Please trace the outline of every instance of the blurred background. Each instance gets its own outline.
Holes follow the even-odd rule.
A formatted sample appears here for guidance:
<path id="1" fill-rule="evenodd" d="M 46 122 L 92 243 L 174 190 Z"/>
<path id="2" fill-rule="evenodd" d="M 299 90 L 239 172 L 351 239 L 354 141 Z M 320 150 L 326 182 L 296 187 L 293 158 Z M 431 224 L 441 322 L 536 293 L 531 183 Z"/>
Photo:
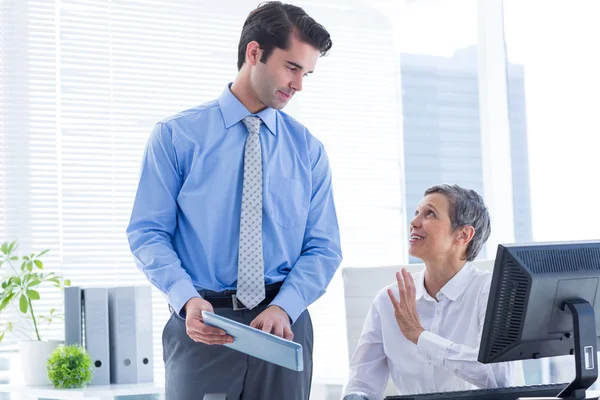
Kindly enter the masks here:
<path id="1" fill-rule="evenodd" d="M 600 213 L 596 204 L 599 197 L 600 94 L 600 3 L 596 0 L 350 0 L 306 1 L 294 1 L 329 30 L 334 44 L 329 56 L 320 59 L 317 68 L 285 111 L 303 123 L 324 143 L 330 158 L 344 254 L 342 267 L 398 265 L 418 261 L 407 256 L 407 222 L 427 187 L 441 182 L 456 183 L 479 191 L 490 208 L 493 234 L 479 258 L 495 258 L 497 243 L 590 239 L 599 239 Z M 215 98 L 236 75 L 237 45 L 245 16 L 259 4 L 256 0 L 0 0 L 0 242 L 18 239 L 22 249 L 52 249 L 45 257 L 46 269 L 63 274 L 75 285 L 146 284 L 146 279 L 135 266 L 124 234 L 134 198 L 142 152 L 154 123 L 168 116 Z M 338 399 L 347 377 L 348 361 L 343 287 L 339 270 L 325 295 L 310 307 L 315 328 L 313 400 Z M 525 362 L 526 384 L 570 381 L 575 374 L 571 356 Z M 153 304 L 155 382 L 164 381 L 160 335 L 169 313 L 163 296 L 154 289 Z M 10 355 L 16 353 L 16 338 L 7 336 L 0 345 L 0 377 L 6 384 L 11 378 Z M 41 292 L 40 308 L 61 308 L 62 298 L 58 291 Z M 60 322 L 46 329 L 48 339 L 64 337 Z M 0 319 L 17 312 L 6 309 Z"/>

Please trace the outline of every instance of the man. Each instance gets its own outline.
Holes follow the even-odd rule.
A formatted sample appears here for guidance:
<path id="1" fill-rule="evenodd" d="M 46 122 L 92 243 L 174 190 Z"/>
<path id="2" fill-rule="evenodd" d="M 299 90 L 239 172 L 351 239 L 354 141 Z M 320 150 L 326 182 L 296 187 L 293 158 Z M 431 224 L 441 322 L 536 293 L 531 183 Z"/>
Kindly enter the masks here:
<path id="1" fill-rule="evenodd" d="M 307 307 L 323 294 L 342 259 L 330 168 L 324 147 L 305 127 L 281 111 L 293 96 L 302 89 L 303 79 L 314 71 L 319 56 L 326 54 L 332 45 L 328 32 L 297 6 L 268 1 L 250 13 L 243 27 L 238 50 L 238 75 L 218 99 L 178 114 L 156 125 L 144 155 L 139 185 L 127 235 L 137 264 L 152 283 L 167 297 L 172 313 L 163 333 L 167 399 L 201 399 L 205 393 L 227 393 L 229 399 L 308 399 L 312 372 L 313 331 Z M 302 344 L 304 351 L 304 372 L 295 372 L 245 355 L 221 345 L 233 341 L 223 331 L 204 325 L 200 315 L 204 309 Z"/>

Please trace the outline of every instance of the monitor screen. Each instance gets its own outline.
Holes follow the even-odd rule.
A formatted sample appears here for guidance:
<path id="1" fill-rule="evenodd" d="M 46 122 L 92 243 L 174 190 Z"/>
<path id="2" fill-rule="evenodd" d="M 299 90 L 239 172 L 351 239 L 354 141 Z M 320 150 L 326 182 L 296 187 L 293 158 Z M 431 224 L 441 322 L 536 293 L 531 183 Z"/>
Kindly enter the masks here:
<path id="1" fill-rule="evenodd" d="M 478 360 L 483 363 L 519 360 L 574 354 L 576 358 L 577 377 L 589 371 L 590 380 L 593 372 L 597 374 L 596 355 L 600 330 L 600 254 L 600 241 L 544 243 L 499 245 L 496 258 L 480 346 Z"/>

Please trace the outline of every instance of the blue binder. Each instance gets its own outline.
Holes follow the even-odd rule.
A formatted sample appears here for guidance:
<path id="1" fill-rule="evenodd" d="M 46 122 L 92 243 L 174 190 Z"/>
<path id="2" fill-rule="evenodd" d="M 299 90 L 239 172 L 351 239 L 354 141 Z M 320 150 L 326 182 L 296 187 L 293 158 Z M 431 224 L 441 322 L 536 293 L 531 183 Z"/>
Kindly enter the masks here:
<path id="1" fill-rule="evenodd" d="M 302 345 L 246 325 L 215 314 L 208 311 L 202 311 L 203 320 L 205 324 L 221 329 L 234 338 L 234 342 L 229 344 L 223 345 L 241 352 L 295 371 L 303 371 L 303 358 Z"/>

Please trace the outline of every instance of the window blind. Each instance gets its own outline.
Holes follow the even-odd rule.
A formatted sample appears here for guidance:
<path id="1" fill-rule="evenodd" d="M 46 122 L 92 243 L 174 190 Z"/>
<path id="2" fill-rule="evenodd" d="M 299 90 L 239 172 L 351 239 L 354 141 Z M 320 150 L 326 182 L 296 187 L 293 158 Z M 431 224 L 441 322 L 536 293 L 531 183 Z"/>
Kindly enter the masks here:
<path id="1" fill-rule="evenodd" d="M 224 2 L 104 0 L 0 0 L 0 222 L 0 233 L 5 240 L 19 239 L 22 249 L 29 253 L 47 248 L 52 249 L 44 258 L 47 269 L 64 274 L 74 285 L 95 286 L 148 283 L 134 265 L 125 234 L 136 189 L 141 156 L 153 125 L 163 118 L 217 97 L 236 73 L 237 44 L 244 19 L 258 3 L 246 0 Z M 314 1 L 296 2 L 331 31 L 334 44 L 331 54 L 319 61 L 316 73 L 305 81 L 305 88 L 286 110 L 309 128 L 326 146 L 334 175 L 334 188 L 342 236 L 345 267 L 402 263 L 405 231 L 402 202 L 400 99 L 397 83 L 398 61 L 393 51 L 392 27 L 385 17 L 360 1 L 343 2 L 338 0 L 325 3 Z M 315 380 L 342 382 L 347 372 L 343 294 L 339 272 L 323 297 L 311 307 L 315 329 Z M 161 333 L 169 314 L 163 296 L 153 290 L 155 380 L 163 380 Z M 41 313 L 61 305 L 62 294 L 47 287 L 36 304 Z M 53 324 L 47 331 L 47 338 L 63 338 L 62 323 Z M 14 348 L 15 339 L 7 336 L 3 348 Z M 11 318 L 10 309 L 2 318 Z"/>

